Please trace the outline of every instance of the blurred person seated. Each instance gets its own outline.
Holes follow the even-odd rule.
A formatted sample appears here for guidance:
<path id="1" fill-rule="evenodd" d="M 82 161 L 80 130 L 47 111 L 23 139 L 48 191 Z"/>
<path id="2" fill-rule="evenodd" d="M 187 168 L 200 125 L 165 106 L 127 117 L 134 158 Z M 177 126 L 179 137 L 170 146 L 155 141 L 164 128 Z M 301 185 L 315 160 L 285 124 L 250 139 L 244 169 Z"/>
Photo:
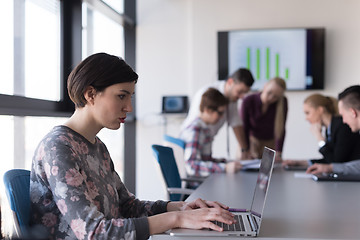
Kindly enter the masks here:
<path id="1" fill-rule="evenodd" d="M 300 160 L 287 160 L 283 162 L 283 166 L 297 166 L 301 165 L 305 167 L 311 166 L 313 164 L 318 163 L 337 163 L 346 162 L 357 159 L 360 159 L 360 138 L 359 134 L 353 133 L 347 124 L 343 123 L 342 117 L 338 115 L 338 107 L 336 98 L 326 96 L 319 94 L 313 94 L 305 99 L 303 107 L 306 116 L 306 120 L 310 122 L 311 126 L 311 131 L 318 141 L 319 151 L 323 157 L 322 159 L 313 159 L 308 161 Z M 323 135 L 323 128 L 325 128 L 325 135 Z"/>
<path id="2" fill-rule="evenodd" d="M 360 85 L 355 85 L 347 88 L 342 92 L 338 95 L 339 104 L 338 102 L 339 111 L 342 116 L 343 122 L 347 124 L 351 129 L 351 131 L 359 137 L 360 131 Z M 326 173 L 349 174 L 360 174 L 360 157 L 358 157 L 357 160 L 350 161 L 345 163 L 317 164 L 312 165 L 307 169 L 307 173 L 311 174 Z M 357 140 L 356 150 L 360 152 L 360 144 Z"/>

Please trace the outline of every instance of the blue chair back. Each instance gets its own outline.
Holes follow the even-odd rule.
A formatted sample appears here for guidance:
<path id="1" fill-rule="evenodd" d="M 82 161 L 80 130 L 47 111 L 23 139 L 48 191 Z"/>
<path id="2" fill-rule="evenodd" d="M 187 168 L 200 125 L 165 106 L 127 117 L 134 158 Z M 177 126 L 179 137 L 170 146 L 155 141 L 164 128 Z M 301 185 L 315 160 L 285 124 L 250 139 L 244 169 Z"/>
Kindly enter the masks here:
<path id="1" fill-rule="evenodd" d="M 23 234 L 27 232 L 29 228 L 30 212 L 30 171 L 21 169 L 15 169 L 5 172 L 3 179 L 5 187 L 6 194 L 10 205 L 11 210 L 13 210 L 16 214 L 21 233 Z"/>
<path id="2" fill-rule="evenodd" d="M 160 165 L 161 171 L 165 180 L 166 184 L 168 188 L 181 188 L 181 180 L 176 162 L 172 148 L 155 144 L 151 146 L 155 157 Z M 170 194 L 170 200 L 173 201 L 179 201 L 181 198 L 181 194 Z"/>
<path id="3" fill-rule="evenodd" d="M 175 144 L 179 146 L 183 149 L 185 149 L 185 142 L 181 139 L 173 137 L 169 135 L 165 134 L 164 136 L 164 140 Z"/>

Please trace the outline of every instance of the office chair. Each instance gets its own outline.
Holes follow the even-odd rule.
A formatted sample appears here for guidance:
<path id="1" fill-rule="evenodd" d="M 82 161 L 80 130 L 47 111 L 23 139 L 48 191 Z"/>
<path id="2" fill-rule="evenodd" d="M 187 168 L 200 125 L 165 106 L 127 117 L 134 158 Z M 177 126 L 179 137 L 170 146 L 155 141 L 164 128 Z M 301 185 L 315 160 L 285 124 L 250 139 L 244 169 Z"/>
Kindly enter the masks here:
<path id="1" fill-rule="evenodd" d="M 13 213 L 14 223 L 14 228 L 17 235 L 19 237 L 27 236 L 29 228 L 30 212 L 30 171 L 21 169 L 15 169 L 5 172 L 3 179 L 6 193 L 11 209 Z"/>
<path id="2" fill-rule="evenodd" d="M 188 184 L 187 183 L 191 182 L 195 182 L 202 183 L 206 177 L 191 177 L 187 176 L 185 165 L 184 152 L 186 143 L 182 139 L 173 137 L 169 135 L 165 134 L 164 135 L 164 146 L 170 147 L 173 149 L 176 162 L 180 176 L 183 181 L 183 185 L 182 183 L 183 188 L 188 188 Z"/>
<path id="3" fill-rule="evenodd" d="M 173 150 L 175 158 L 179 173 L 181 178 L 186 178 L 187 176 L 185 167 L 184 152 L 185 147 L 185 143 L 182 139 L 176 138 L 166 134 L 164 134 L 163 138 L 163 142 L 164 146 L 171 147 Z"/>
<path id="4" fill-rule="evenodd" d="M 177 201 L 184 200 L 185 197 L 193 192 L 195 190 L 191 189 L 182 188 L 182 181 L 180 177 L 178 169 L 172 148 L 164 146 L 154 144 L 152 147 L 153 152 L 156 159 L 160 166 L 161 171 L 164 179 L 167 186 L 167 190 L 169 197 L 171 201 Z"/>
<path id="5" fill-rule="evenodd" d="M 164 141 L 166 141 L 170 143 L 173 143 L 180 147 L 184 150 L 185 148 L 185 143 L 182 139 L 173 137 L 169 135 L 165 134 L 164 135 Z"/>

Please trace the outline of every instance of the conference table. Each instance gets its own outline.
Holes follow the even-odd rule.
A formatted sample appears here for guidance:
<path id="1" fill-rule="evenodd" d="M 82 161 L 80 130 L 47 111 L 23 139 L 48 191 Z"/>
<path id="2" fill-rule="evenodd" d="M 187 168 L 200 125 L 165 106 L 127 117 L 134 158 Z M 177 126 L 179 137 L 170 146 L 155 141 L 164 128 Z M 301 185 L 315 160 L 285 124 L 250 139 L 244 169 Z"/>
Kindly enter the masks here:
<path id="1" fill-rule="evenodd" d="M 292 171 L 287 171 L 278 166 L 274 168 L 271 180 L 263 214 L 263 218 L 258 239 L 360 239 L 360 182 L 317 182 L 303 175 L 304 172 Z M 258 172 L 248 172 L 242 171 L 235 174 L 213 174 L 206 179 L 189 197 L 186 201 L 191 201 L 197 198 L 221 202 L 233 208 L 245 208 L 250 209 Z M 209 239 L 209 237 L 175 237 L 165 233 L 152 236 L 151 239 L 171 239 L 175 240 L 184 239 Z M 228 237 L 225 239 L 240 239 L 235 237 Z M 219 239 L 215 237 L 213 239 Z"/>

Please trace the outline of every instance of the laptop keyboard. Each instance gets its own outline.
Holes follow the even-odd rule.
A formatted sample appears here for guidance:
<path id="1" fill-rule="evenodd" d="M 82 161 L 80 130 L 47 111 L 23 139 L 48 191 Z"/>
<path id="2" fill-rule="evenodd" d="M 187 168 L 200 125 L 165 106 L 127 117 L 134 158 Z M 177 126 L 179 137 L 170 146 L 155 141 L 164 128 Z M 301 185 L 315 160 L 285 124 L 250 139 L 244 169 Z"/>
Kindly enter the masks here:
<path id="1" fill-rule="evenodd" d="M 243 220 L 242 215 L 235 215 L 234 217 L 236 221 L 236 223 L 229 225 L 230 224 L 225 224 L 221 222 L 215 221 L 214 223 L 219 226 L 223 228 L 224 231 L 245 231 L 245 228 Z"/>

